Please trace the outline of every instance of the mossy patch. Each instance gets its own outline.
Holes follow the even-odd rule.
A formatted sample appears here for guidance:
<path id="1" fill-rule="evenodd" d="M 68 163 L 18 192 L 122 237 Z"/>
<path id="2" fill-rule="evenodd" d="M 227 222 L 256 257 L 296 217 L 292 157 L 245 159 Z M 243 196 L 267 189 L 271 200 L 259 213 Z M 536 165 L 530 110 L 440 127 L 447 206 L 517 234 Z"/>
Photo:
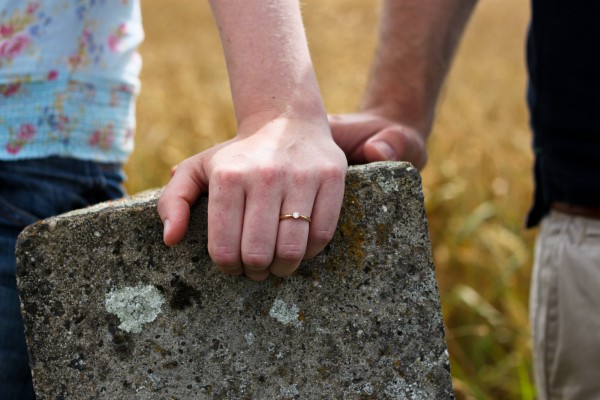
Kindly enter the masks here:
<path id="1" fill-rule="evenodd" d="M 344 201 L 345 210 L 342 214 L 338 223 L 338 232 L 345 239 L 341 240 L 333 240 L 332 247 L 342 247 L 335 250 L 345 256 L 339 257 L 332 256 L 328 257 L 325 267 L 334 270 L 339 270 L 350 266 L 362 269 L 365 258 L 365 232 L 360 226 L 364 219 L 365 215 L 362 203 L 355 194 L 357 189 L 352 187 L 353 183 L 348 183 L 346 190 Z"/>

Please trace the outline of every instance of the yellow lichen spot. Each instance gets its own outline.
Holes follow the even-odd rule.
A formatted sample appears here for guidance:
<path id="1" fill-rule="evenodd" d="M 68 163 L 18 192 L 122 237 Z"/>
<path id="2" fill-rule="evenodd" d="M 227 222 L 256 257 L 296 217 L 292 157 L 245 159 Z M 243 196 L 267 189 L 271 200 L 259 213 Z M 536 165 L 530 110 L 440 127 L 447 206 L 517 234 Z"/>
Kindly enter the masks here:
<path id="1" fill-rule="evenodd" d="M 375 237 L 377 245 L 380 246 L 386 245 L 392 233 L 392 226 L 389 224 L 385 224 L 381 223 L 376 225 L 375 233 L 376 235 Z"/>

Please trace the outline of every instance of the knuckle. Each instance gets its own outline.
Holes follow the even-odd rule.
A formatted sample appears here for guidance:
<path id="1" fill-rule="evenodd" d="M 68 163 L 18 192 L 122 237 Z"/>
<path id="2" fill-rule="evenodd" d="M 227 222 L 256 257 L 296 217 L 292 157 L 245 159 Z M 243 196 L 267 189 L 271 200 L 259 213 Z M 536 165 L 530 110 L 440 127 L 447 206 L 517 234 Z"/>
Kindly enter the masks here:
<path id="1" fill-rule="evenodd" d="M 190 157 L 191 158 L 187 158 L 182 161 L 177 165 L 177 169 L 174 171 L 177 173 L 182 173 L 186 172 L 190 169 L 194 168 L 195 164 L 194 158 Z"/>
<path id="2" fill-rule="evenodd" d="M 299 187 L 306 187 L 313 177 L 314 175 L 308 171 L 301 170 L 303 171 L 297 171 L 293 173 L 293 178 L 294 186 Z"/>
<path id="3" fill-rule="evenodd" d="M 240 265 L 240 258 L 238 249 L 232 246 L 216 246 L 214 247 L 209 247 L 209 254 L 213 260 L 219 267 L 226 268 L 234 268 Z"/>
<path id="4" fill-rule="evenodd" d="M 328 165 L 323 168 L 320 172 L 319 178 L 320 176 L 321 181 L 326 182 L 332 182 L 341 183 L 344 181 L 346 173 L 346 168 L 341 167 L 337 165 Z"/>
<path id="5" fill-rule="evenodd" d="M 316 243 L 322 245 L 326 245 L 332 240 L 334 236 L 335 230 L 327 229 L 323 229 L 325 230 L 317 230 L 313 233 L 311 233 L 309 239 L 314 243 Z"/>
<path id="6" fill-rule="evenodd" d="M 261 166 L 257 171 L 257 176 L 261 186 L 268 187 L 272 186 L 275 182 L 279 181 L 281 177 L 284 172 L 282 168 L 280 168 L 273 166 Z"/>
<path id="7" fill-rule="evenodd" d="M 242 261 L 246 269 L 250 271 L 256 272 L 261 271 L 267 268 L 271 263 L 274 255 L 266 250 L 257 248 L 253 248 L 253 249 L 249 251 L 243 252 L 242 257 Z"/>
<path id="8" fill-rule="evenodd" d="M 300 262 L 304 256 L 305 252 L 305 246 L 298 244 L 283 244 L 278 247 L 277 252 L 277 257 L 285 262 L 294 263 Z"/>
<path id="9" fill-rule="evenodd" d="M 244 172 L 236 169 L 220 169 L 213 172 L 213 180 L 219 184 L 231 186 L 239 185 L 243 181 L 244 177 Z"/>

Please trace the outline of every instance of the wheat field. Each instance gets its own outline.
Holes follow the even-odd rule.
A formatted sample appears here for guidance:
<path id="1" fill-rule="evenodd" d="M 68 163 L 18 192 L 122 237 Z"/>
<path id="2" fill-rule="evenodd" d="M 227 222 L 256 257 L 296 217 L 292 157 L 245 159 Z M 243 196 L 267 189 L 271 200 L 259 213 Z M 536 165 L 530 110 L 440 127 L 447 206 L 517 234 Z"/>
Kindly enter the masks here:
<path id="1" fill-rule="evenodd" d="M 527 307 L 534 232 L 524 230 L 523 221 L 530 203 L 532 188 L 531 175 L 532 161 L 525 96 L 524 43 L 529 13 L 528 3 L 516 0 L 487 0 L 480 2 L 468 27 L 442 94 L 432 135 L 429 140 L 430 161 L 422 173 L 427 213 L 441 297 L 455 391 L 458 399 L 534 399 L 535 395 L 532 382 Z M 188 0 L 166 3 L 160 0 L 145 0 L 141 2 L 147 38 L 141 50 L 144 64 L 137 116 L 138 120 L 136 149 L 127 167 L 127 189 L 131 193 L 167 184 L 170 168 L 185 158 L 234 135 L 235 126 L 226 71 L 218 36 L 207 2 Z M 378 2 L 363 0 L 306 0 L 302 4 L 308 39 L 323 97 L 329 112 L 340 113 L 355 111 L 364 87 L 376 39 Z"/>

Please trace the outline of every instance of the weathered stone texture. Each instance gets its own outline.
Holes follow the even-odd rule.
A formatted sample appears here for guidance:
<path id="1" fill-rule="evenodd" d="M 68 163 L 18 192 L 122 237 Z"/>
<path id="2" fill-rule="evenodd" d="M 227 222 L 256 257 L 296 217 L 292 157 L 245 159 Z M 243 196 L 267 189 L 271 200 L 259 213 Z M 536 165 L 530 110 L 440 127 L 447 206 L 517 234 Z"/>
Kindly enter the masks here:
<path id="1" fill-rule="evenodd" d="M 341 220 L 334 239 L 321 255 L 303 263 L 294 277 L 257 282 L 221 274 L 211 262 L 206 249 L 206 197 L 195 205 L 189 233 L 181 244 L 168 249 L 161 241 L 162 224 L 155 210 L 158 191 L 121 201 L 105 204 L 42 221 L 28 228 L 20 237 L 18 248 L 18 281 L 35 385 L 39 399 L 448 399 L 454 398 L 418 171 L 405 163 L 379 163 L 349 169 Z"/>

